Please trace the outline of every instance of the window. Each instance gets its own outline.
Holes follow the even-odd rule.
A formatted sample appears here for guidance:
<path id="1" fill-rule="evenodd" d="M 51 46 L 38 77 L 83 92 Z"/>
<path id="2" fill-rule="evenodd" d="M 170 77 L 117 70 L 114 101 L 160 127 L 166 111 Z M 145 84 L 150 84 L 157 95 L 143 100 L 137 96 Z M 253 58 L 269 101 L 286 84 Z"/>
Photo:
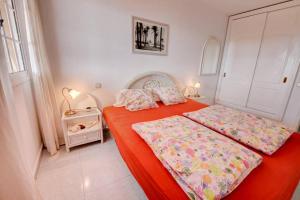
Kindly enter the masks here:
<path id="1" fill-rule="evenodd" d="M 6 58 L 8 59 L 9 73 L 13 73 L 25 71 L 26 70 L 24 62 L 24 57 L 22 49 L 22 44 L 20 36 L 20 32 L 18 24 L 17 14 L 16 13 L 15 4 L 14 0 L 0 0 L 0 16 L 2 20 L 1 21 L 3 22 L 1 30 L 1 37 L 3 41 L 5 50 Z"/>

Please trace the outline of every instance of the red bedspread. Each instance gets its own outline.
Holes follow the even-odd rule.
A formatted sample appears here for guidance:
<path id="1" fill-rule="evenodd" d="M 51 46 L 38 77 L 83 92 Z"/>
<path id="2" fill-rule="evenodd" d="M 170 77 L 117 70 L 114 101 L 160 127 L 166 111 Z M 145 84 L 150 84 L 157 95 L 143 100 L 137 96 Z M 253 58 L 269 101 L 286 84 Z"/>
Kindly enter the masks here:
<path id="1" fill-rule="evenodd" d="M 169 200 L 178 199 L 188 199 L 187 195 L 182 190 L 169 173 L 155 156 L 145 142 L 130 128 L 133 123 L 153 120 L 174 115 L 180 115 L 184 112 L 193 111 L 207 106 L 189 100 L 187 103 L 170 106 L 165 106 L 161 104 L 159 108 L 132 112 L 128 111 L 123 108 L 110 107 L 104 108 L 104 117 L 114 137 L 120 152 L 132 173 L 143 189 L 147 196 L 150 200 L 169 199 Z M 268 199 L 275 200 L 281 200 L 290 199 L 297 185 L 300 178 L 300 134 L 293 134 L 283 147 L 271 156 L 260 153 L 263 157 L 263 161 L 261 165 L 254 170 L 232 193 L 228 195 L 225 199 L 247 199 L 264 200 Z"/>

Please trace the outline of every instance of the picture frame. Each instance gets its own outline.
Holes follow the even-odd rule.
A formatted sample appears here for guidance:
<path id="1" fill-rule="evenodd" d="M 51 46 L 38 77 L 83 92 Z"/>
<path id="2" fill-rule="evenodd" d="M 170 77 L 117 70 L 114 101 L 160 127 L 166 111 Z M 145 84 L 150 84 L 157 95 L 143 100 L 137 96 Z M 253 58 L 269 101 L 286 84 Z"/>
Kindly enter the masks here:
<path id="1" fill-rule="evenodd" d="M 134 16 L 132 18 L 132 52 L 135 53 L 143 54 L 162 55 L 164 56 L 168 55 L 169 30 L 169 25 L 163 23 L 150 20 Z"/>

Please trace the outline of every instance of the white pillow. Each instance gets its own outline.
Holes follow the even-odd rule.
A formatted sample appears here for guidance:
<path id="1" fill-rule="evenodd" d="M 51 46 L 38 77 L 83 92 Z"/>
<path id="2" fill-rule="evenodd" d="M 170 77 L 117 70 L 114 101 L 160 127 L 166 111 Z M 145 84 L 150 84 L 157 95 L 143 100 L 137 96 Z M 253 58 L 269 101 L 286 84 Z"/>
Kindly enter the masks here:
<path id="1" fill-rule="evenodd" d="M 135 111 L 140 110 L 152 108 L 157 108 L 158 106 L 152 97 L 151 91 L 146 90 L 142 89 L 124 89 L 117 95 L 116 102 L 114 105 L 116 107 L 121 107 L 125 106 L 126 109 L 131 111 Z"/>
<path id="2" fill-rule="evenodd" d="M 155 93 L 154 88 L 146 88 L 148 89 L 144 89 L 150 92 L 152 97 L 154 101 L 159 102 L 157 101 L 161 101 L 157 93 Z"/>
<path id="3" fill-rule="evenodd" d="M 162 102 L 166 105 L 170 105 L 182 103 L 186 102 L 186 100 L 184 96 L 181 93 L 176 87 L 161 87 L 159 88 L 155 88 L 154 91 L 159 97 Z"/>

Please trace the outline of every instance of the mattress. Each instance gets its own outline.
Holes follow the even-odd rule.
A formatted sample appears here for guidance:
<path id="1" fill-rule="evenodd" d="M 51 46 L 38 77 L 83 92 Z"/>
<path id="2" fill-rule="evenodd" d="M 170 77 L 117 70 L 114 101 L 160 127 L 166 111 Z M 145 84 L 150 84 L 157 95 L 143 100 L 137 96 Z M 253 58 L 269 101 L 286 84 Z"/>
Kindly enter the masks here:
<path id="1" fill-rule="evenodd" d="M 170 174 L 156 157 L 150 148 L 136 133 L 130 126 L 135 123 L 154 120 L 175 115 L 180 115 L 185 112 L 191 112 L 206 107 L 206 105 L 198 103 L 189 99 L 186 103 L 169 106 L 159 104 L 159 108 L 145 110 L 134 112 L 127 111 L 125 108 L 107 107 L 104 110 L 104 118 L 114 137 L 120 152 L 123 158 L 131 172 L 143 189 L 145 193 L 150 200 L 165 199 L 188 199 L 188 197 Z M 254 199 L 258 200 L 262 199 L 283 200 L 291 198 L 300 178 L 300 134 L 294 133 L 287 141 L 284 146 L 277 151 L 273 156 L 268 156 L 258 152 L 263 158 L 262 164 L 252 171 L 250 175 L 229 195 L 224 199 Z"/>

